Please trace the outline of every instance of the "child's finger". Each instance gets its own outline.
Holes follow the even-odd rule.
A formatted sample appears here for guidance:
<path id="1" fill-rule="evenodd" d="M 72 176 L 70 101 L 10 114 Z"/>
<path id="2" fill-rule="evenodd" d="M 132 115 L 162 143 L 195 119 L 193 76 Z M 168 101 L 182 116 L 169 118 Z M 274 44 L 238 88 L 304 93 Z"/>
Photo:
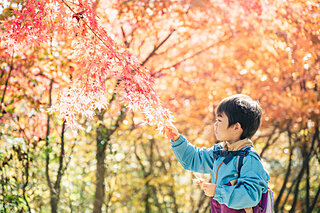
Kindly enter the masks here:
<path id="1" fill-rule="evenodd" d="M 200 177 L 195 176 L 197 177 L 194 179 L 193 180 L 195 183 L 199 185 L 199 184 L 203 184 L 204 183 L 204 179 Z"/>

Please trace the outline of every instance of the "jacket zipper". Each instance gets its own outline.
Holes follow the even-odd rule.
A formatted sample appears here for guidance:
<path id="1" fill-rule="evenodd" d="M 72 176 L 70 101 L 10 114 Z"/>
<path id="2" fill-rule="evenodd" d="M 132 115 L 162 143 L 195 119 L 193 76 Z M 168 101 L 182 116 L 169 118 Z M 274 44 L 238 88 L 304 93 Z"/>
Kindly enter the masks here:
<path id="1" fill-rule="evenodd" d="M 222 161 L 221 164 L 218 166 L 216 174 L 215 184 L 216 184 L 218 175 L 218 172 L 220 168 L 223 163 Z"/>
<path id="2" fill-rule="evenodd" d="M 218 172 L 220 168 L 223 163 L 223 160 L 219 166 L 218 166 L 216 174 L 215 185 L 217 182 Z M 220 209 L 222 213 L 222 206 L 220 203 Z"/>

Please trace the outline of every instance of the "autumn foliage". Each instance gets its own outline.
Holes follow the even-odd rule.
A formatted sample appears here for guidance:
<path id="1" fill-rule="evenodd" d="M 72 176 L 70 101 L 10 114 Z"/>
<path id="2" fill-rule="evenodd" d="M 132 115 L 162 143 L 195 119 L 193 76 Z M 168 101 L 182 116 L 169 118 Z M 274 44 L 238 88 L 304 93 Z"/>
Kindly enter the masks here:
<path id="1" fill-rule="evenodd" d="M 9 20 L 4 23 L 5 30 L 2 34 L 1 41 L 1 46 L 7 49 L 8 54 L 19 51 L 19 47 L 28 46 L 38 46 L 49 41 L 53 35 L 63 35 L 68 37 L 72 42 L 73 54 L 71 56 L 82 70 L 76 70 L 71 74 L 76 77 L 70 87 L 65 89 L 63 93 L 59 96 L 58 102 L 50 109 L 53 111 L 59 111 L 62 117 L 66 120 L 68 125 L 80 128 L 76 120 L 76 115 L 79 114 L 91 119 L 94 114 L 96 109 L 100 110 L 108 107 L 108 101 L 106 96 L 105 79 L 111 77 L 117 79 L 119 82 L 116 89 L 117 93 L 121 94 L 122 100 L 131 109 L 140 111 L 145 113 L 148 123 L 154 123 L 159 127 L 163 126 L 166 120 L 171 120 L 170 112 L 166 109 L 162 107 L 160 101 L 153 88 L 153 81 L 148 70 L 145 68 L 141 67 L 139 60 L 124 48 L 117 45 L 104 29 L 97 22 L 98 18 L 92 8 L 93 1 L 75 1 L 71 2 L 63 1 L 45 1 L 31 0 L 26 2 L 22 10 L 18 8 L 11 13 L 15 16 L 15 20 Z"/>
<path id="2" fill-rule="evenodd" d="M 166 122 L 175 119 L 175 127 L 195 145 L 209 147 L 216 143 L 212 126 L 215 119 L 215 108 L 221 99 L 237 93 L 244 93 L 259 101 L 263 109 L 262 124 L 257 134 L 253 139 L 271 177 L 270 186 L 275 193 L 277 212 L 306 212 L 319 211 L 319 171 L 320 65 L 320 2 L 313 0 L 183 0 L 179 1 L 163 0 L 158 1 L 144 0 L 137 1 L 117 0 L 13 0 L 0 3 L 0 96 L 1 102 L 0 121 L 0 210 L 48 212 L 80 212 L 85 211 L 102 212 L 207 212 L 210 202 L 192 182 L 195 177 L 202 181 L 207 178 L 186 172 L 177 162 L 171 151 L 167 140 L 158 134 Z"/>

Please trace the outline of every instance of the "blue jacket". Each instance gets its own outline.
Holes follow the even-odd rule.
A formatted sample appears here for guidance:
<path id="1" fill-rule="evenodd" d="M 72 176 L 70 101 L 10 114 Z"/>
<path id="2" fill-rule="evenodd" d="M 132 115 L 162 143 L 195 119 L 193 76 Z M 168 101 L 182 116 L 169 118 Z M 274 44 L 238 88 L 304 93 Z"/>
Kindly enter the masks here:
<path id="1" fill-rule="evenodd" d="M 172 149 L 178 160 L 185 169 L 195 172 L 211 174 L 212 178 L 211 179 L 212 183 L 216 183 L 217 187 L 213 198 L 221 204 L 224 204 L 233 209 L 241 209 L 256 206 L 259 202 L 263 193 L 267 192 L 268 186 L 267 182 L 271 179 L 268 174 L 264 169 L 257 155 L 251 152 L 245 157 L 240 173 L 240 177 L 238 177 L 238 173 L 236 167 L 237 159 L 235 156 L 227 165 L 221 162 L 226 158 L 221 156 L 220 156 L 215 160 L 213 156 L 213 151 L 217 150 L 217 146 L 222 146 L 222 143 L 217 144 L 210 148 L 198 148 L 193 145 L 184 137 L 181 134 L 177 141 L 170 140 Z M 235 179 L 237 179 L 236 185 L 230 186 L 224 185 Z M 218 167 L 222 163 L 222 164 L 218 171 Z"/>

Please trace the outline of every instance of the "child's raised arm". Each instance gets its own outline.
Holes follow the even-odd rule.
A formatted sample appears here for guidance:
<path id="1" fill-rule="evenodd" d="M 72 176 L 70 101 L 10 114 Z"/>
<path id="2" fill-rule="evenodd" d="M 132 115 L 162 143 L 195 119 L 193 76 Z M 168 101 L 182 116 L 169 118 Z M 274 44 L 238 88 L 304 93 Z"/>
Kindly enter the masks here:
<path id="1" fill-rule="evenodd" d="M 182 166 L 187 170 L 202 173 L 212 173 L 213 161 L 214 161 L 213 156 L 213 146 L 209 149 L 205 148 L 198 148 L 193 145 L 187 141 L 187 139 L 180 135 L 177 129 L 172 123 L 168 123 L 164 129 L 167 137 L 171 139 L 171 147 L 175 155 Z"/>

